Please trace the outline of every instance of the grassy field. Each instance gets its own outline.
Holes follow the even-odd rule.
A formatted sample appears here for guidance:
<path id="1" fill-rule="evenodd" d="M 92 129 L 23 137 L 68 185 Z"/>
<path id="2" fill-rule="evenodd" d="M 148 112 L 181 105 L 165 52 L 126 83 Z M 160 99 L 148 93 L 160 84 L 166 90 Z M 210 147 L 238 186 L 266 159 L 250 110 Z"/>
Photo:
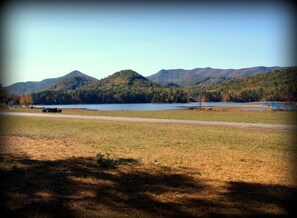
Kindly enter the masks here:
<path id="1" fill-rule="evenodd" d="M 62 114 L 76 114 L 83 115 L 102 116 L 125 117 L 153 118 L 166 119 L 194 120 L 211 121 L 239 122 L 254 123 L 277 124 L 297 124 L 297 111 L 272 111 L 268 110 L 262 111 L 243 111 L 236 107 L 216 107 L 215 111 L 201 111 L 193 110 L 195 111 L 181 110 L 172 110 L 168 111 L 164 110 L 158 111 L 96 111 L 76 109 L 63 109 Z M 41 109 L 34 109 L 19 108 L 15 109 L 8 109 L 4 111 L 24 112 L 35 113 L 41 113 Z"/>
<path id="2" fill-rule="evenodd" d="M 4 208 L 10 216 L 54 217 L 58 216 L 81 217 L 192 217 L 221 215 L 230 216 L 247 216 L 251 215 L 264 216 L 286 215 L 292 212 L 293 204 L 297 191 L 295 176 L 296 139 L 292 131 L 285 131 L 180 125 L 169 124 L 133 123 L 102 121 L 23 117 L 2 117 L 3 130 L 1 132 L 1 170 L 2 186 L 5 199 Z M 189 111 L 178 112 L 174 111 L 172 117 L 176 118 Z M 138 113 L 121 112 L 130 116 Z"/>

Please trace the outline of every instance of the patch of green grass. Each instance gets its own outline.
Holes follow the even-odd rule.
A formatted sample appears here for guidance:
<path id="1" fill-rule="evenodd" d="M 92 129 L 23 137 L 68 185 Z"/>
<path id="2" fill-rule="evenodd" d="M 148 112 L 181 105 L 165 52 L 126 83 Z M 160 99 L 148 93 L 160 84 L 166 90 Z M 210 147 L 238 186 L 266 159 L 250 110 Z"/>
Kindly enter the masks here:
<path id="1" fill-rule="evenodd" d="M 101 116 L 124 117 L 150 118 L 165 119 L 193 120 L 210 121 L 237 122 L 254 123 L 277 124 L 297 124 L 297 120 L 295 119 L 297 112 L 293 111 L 243 111 L 239 110 L 213 111 L 203 111 L 173 110 L 151 111 L 92 111 L 76 109 L 63 109 L 62 114 L 73 114 L 82 115 Z M 7 111 L 23 112 L 36 113 L 41 113 L 41 110 L 37 109 L 12 109 Z"/>
<path id="2" fill-rule="evenodd" d="M 11 195 L 8 205 L 12 208 L 27 208 L 28 202 L 34 200 L 29 211 L 36 209 L 36 202 L 42 200 L 46 206 L 55 199 L 55 212 L 69 207 L 79 216 L 86 214 L 102 215 L 102 211 L 106 213 L 106 217 L 118 217 L 124 212 L 129 216 L 153 217 L 144 213 L 139 204 L 136 209 L 132 206 L 139 201 L 145 210 L 151 204 L 150 211 L 160 210 L 153 216 L 160 216 L 160 211 L 169 210 L 178 206 L 182 211 L 191 210 L 191 215 L 199 214 L 203 211 L 216 209 L 216 204 L 221 205 L 217 211 L 237 210 L 236 215 L 244 214 L 247 208 L 252 208 L 252 215 L 255 215 L 254 208 L 266 209 L 276 214 L 283 214 L 282 200 L 273 205 L 270 200 L 264 201 L 262 195 L 271 190 L 276 190 L 277 194 L 284 194 L 284 189 L 276 187 L 290 187 L 295 185 L 294 175 L 296 174 L 295 166 L 296 144 L 295 132 L 291 131 L 253 129 L 228 127 L 197 126 L 176 124 L 133 123 L 108 121 L 28 117 L 9 117 L 1 116 L 4 128 L 1 133 L 3 140 L 1 154 L 0 168 L 8 175 L 10 187 L 7 192 Z M 234 205 L 234 196 L 245 200 Z M 249 197 L 260 196 L 257 202 L 251 202 Z M 61 196 L 69 200 L 61 203 Z M 238 183 L 234 190 L 228 187 Z M 292 193 L 291 189 L 285 189 L 285 193 Z M 170 217 L 172 213 L 167 213 L 163 217 Z M 197 201 L 202 211 L 197 210 Z M 35 214 L 42 216 L 39 209 Z M 270 199 L 272 195 L 268 194 L 265 198 Z M 26 213 L 27 209 L 20 211 Z M 103 204 L 108 201 L 107 205 Z"/>
<path id="3" fill-rule="evenodd" d="M 117 122 L 90 120 L 59 119 L 51 118 L 17 117 L 4 117 L 5 128 L 2 134 L 18 136 L 24 136 L 37 139 L 43 138 L 48 139 L 64 139 L 71 143 L 85 145 L 89 146 L 95 149 L 100 149 L 107 152 L 115 150 L 124 154 L 128 151 L 144 152 L 148 150 L 154 151 L 160 149 L 173 149 L 185 152 L 198 152 L 204 149 L 210 150 L 215 149 L 219 150 L 229 148 L 240 150 L 257 150 L 261 151 L 274 150 L 287 150 L 294 137 L 294 133 L 289 131 L 262 130 L 256 129 L 246 129 L 226 127 L 214 127 L 185 125 L 140 123 Z"/>
<path id="4" fill-rule="evenodd" d="M 249 178 L 256 175 L 266 181 L 269 177 L 260 175 L 273 168 L 276 175 L 271 174 L 271 179 L 278 178 L 286 178 L 288 171 L 283 171 L 284 163 L 286 168 L 294 164 L 294 160 L 296 139 L 294 131 L 267 130 L 227 127 L 198 126 L 175 124 L 133 123 L 125 122 L 52 118 L 22 117 L 4 117 L 5 127 L 1 134 L 5 136 L 23 137 L 25 141 L 29 139 L 24 150 L 34 156 L 47 156 L 51 159 L 78 156 L 96 157 L 98 153 L 105 154 L 109 153 L 113 160 L 122 159 L 130 159 L 139 160 L 144 166 L 151 165 L 173 168 L 191 168 L 203 172 L 205 176 L 223 179 L 229 174 L 229 178 Z M 243 167 L 236 171 L 233 169 Z M 218 167 L 223 170 L 217 171 Z"/>

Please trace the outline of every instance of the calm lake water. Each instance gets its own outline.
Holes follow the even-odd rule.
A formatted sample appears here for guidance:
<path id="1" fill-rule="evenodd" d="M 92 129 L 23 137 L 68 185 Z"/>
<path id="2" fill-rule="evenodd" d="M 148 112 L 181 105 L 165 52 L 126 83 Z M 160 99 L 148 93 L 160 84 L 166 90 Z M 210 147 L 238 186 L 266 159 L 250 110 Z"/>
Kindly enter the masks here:
<path id="1" fill-rule="evenodd" d="M 35 106 L 41 108 L 46 107 L 69 108 L 75 108 L 91 110 L 120 110 L 118 111 L 127 110 L 174 110 L 185 109 L 186 107 L 193 106 L 199 106 L 199 102 L 195 102 L 193 103 L 183 103 L 161 104 L 146 103 L 124 104 L 86 104 L 64 105 L 41 105 Z M 257 106 L 266 105 L 266 106 L 270 105 L 274 108 L 280 107 L 284 107 L 284 105 L 276 102 L 257 102 L 247 103 L 217 102 L 202 102 L 202 106 L 214 106 L 212 107 L 220 106 L 252 106 L 250 105 Z M 261 108 L 243 108 L 243 110 L 264 110 Z"/>

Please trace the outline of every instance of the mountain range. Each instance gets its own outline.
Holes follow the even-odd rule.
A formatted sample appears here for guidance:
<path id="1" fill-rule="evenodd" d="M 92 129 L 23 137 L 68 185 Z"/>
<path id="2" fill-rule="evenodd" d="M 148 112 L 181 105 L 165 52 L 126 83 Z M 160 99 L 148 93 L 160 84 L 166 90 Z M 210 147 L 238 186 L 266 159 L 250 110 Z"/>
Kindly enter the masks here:
<path id="1" fill-rule="evenodd" d="M 106 78 L 100 80 L 96 80 L 87 78 L 83 75 L 76 77 L 61 80 L 58 84 L 48 87 L 47 89 L 32 93 L 31 96 L 34 104 L 89 104 L 112 103 L 139 103 L 162 102 L 166 103 L 181 102 L 186 102 L 187 100 L 184 93 L 180 90 L 170 88 L 153 82 L 132 70 L 122 70 L 111 75 Z M 70 84 L 68 80 L 72 81 Z"/>
<path id="2" fill-rule="evenodd" d="M 40 105 L 63 104 L 90 104 L 113 103 L 170 103 L 199 101 L 201 99 L 204 101 L 226 101 L 239 102 L 262 101 L 297 101 L 297 67 L 282 68 L 276 67 L 269 68 L 263 67 L 256 67 L 254 68 L 247 68 L 235 71 L 231 70 L 205 69 L 192 72 L 193 79 L 189 80 L 197 85 L 187 86 L 182 86 L 175 83 L 184 84 L 178 80 L 173 83 L 160 84 L 149 79 L 132 70 L 123 70 L 115 73 L 103 79 L 99 80 L 84 74 L 78 71 L 73 71 L 62 77 L 51 79 L 47 79 L 40 82 L 33 82 L 17 83 L 5 88 L 12 94 L 18 94 L 29 93 L 33 104 Z M 19 98 L 25 98 L 26 96 L 20 97 L 12 95 L 5 97 L 5 94 L 0 101 L 7 104 L 12 101 L 17 102 Z M 200 82 L 195 81 L 199 72 L 202 76 L 201 70 L 208 79 L 200 80 Z M 170 71 L 163 70 L 160 74 L 166 74 L 170 79 Z M 192 73 L 184 73 L 188 76 Z M 179 73 L 172 73 L 173 76 Z"/>
<path id="3" fill-rule="evenodd" d="M 209 85 L 209 86 L 222 83 L 230 80 L 236 78 L 242 78 L 250 76 L 273 71 L 281 67 L 271 67 L 257 66 L 259 67 L 254 67 L 238 69 L 216 69 L 208 67 L 204 68 L 197 68 L 190 70 L 181 69 L 161 70 L 157 73 L 148 77 L 151 80 L 160 84 L 175 84 L 181 86 L 204 85 Z"/>
<path id="4" fill-rule="evenodd" d="M 273 71 L 277 69 L 281 69 L 281 67 L 266 67 L 261 66 L 257 67 L 254 67 L 238 69 L 217 69 L 206 67 L 208 68 L 197 68 L 190 70 L 181 69 L 161 70 L 155 74 L 152 75 L 145 78 L 139 74 L 129 70 L 116 72 L 108 77 L 100 80 L 84 74 L 77 70 L 71 72 L 62 77 L 46 79 L 39 82 L 34 82 L 30 81 L 26 82 L 18 82 L 6 87 L 6 88 L 10 94 L 21 95 L 48 90 L 74 90 L 81 87 L 90 87 L 94 88 L 95 86 L 99 87 L 106 86 L 110 83 L 117 84 L 123 83 L 123 81 L 127 81 L 127 85 L 131 85 L 136 82 L 139 85 L 147 85 L 151 86 L 152 84 L 156 85 L 158 84 L 170 86 L 192 86 L 196 85 L 211 86 L 224 83 L 235 78 L 241 78 Z"/>

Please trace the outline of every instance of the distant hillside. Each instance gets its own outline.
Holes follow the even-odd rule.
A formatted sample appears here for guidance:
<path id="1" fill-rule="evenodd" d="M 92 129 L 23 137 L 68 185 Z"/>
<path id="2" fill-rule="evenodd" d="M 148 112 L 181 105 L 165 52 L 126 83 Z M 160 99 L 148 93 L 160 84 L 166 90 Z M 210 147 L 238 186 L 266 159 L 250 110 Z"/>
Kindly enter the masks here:
<path id="1" fill-rule="evenodd" d="M 278 69 L 272 72 L 251 76 L 245 78 L 235 79 L 227 83 L 214 86 L 204 87 L 202 91 L 202 97 L 204 101 L 223 101 L 242 102 L 265 101 L 297 101 L 297 67 L 286 68 Z M 197 95 L 198 96 L 200 92 L 200 88 L 193 87 L 191 91 L 188 90 L 188 94 L 191 93 L 187 98 L 195 98 L 195 96 L 198 101 Z"/>
<path id="2" fill-rule="evenodd" d="M 39 82 L 19 82 L 6 87 L 6 88 L 10 94 L 22 95 L 49 89 L 50 90 L 74 90 L 81 87 L 88 87 L 88 83 L 90 88 L 99 87 L 113 87 L 129 85 L 130 86 L 142 86 L 162 84 L 170 87 L 199 85 L 210 86 L 227 82 L 234 78 L 240 78 L 263 73 L 280 69 L 280 67 L 250 67 L 252 68 L 234 69 L 224 69 L 202 68 L 197 68 L 190 70 L 179 69 L 169 70 L 162 70 L 155 74 L 146 78 L 130 70 L 126 70 L 120 71 L 100 81 L 94 78 L 84 74 L 76 70 L 71 72 L 64 76 L 56 78 L 46 79 Z"/>
<path id="3" fill-rule="evenodd" d="M 23 91 L 22 93 L 32 92 L 31 96 L 34 104 L 88 104 L 111 103 L 167 103 L 197 101 L 202 97 L 202 101 L 230 101 L 237 102 L 260 101 L 297 101 L 297 78 L 297 67 L 283 68 L 275 68 L 258 67 L 238 70 L 220 70 L 208 68 L 199 69 L 194 69 L 205 75 L 210 76 L 215 72 L 219 72 L 220 77 L 209 77 L 200 80 L 198 84 L 191 86 L 179 86 L 175 83 L 165 83 L 168 85 L 161 85 L 154 82 L 132 70 L 122 70 L 100 80 L 90 77 L 78 71 L 74 71 L 62 77 L 54 79 L 49 79 L 34 83 L 35 87 L 27 87 L 31 82 L 22 83 L 20 88 L 12 93 Z M 20 84 L 14 84 L 8 88 L 12 89 Z M 179 70 L 179 71 L 189 75 L 192 73 Z M 2 102 L 6 102 L 7 97 L 4 96 Z M 164 75 L 172 72 L 164 71 Z M 273 72 L 263 73 L 265 71 L 272 71 L 274 68 Z M 243 76 L 245 78 L 237 78 Z M 231 77 L 224 77 L 227 75 Z"/>
<path id="4" fill-rule="evenodd" d="M 84 84 L 73 89 L 68 86 L 69 84 L 63 84 L 62 88 L 58 88 L 58 85 L 52 89 L 48 89 L 38 92 L 32 93 L 32 97 L 34 104 L 57 104 L 96 103 L 138 103 L 161 102 L 186 102 L 185 94 L 180 89 L 165 87 L 151 81 L 134 71 L 130 70 L 122 70 L 111 75 L 101 80 L 87 81 Z M 63 89 L 67 87 L 69 89 Z"/>
<path id="5" fill-rule="evenodd" d="M 75 87 L 75 83 L 79 83 L 77 85 L 79 86 L 82 81 L 85 81 L 96 80 L 95 78 L 91 77 L 80 72 L 76 70 L 69 73 L 64 76 L 56 78 L 46 79 L 39 82 L 34 82 L 30 81 L 26 82 L 22 82 L 16 83 L 6 87 L 6 88 L 10 94 L 21 95 L 36 92 L 47 89 L 67 89 L 67 87 L 62 87 L 64 86 L 68 86 L 68 82 L 73 84 Z M 74 79 L 72 78 L 81 78 L 76 80 L 79 80 L 77 81 L 70 81 Z"/>
<path id="6" fill-rule="evenodd" d="M 68 77 L 63 79 L 54 85 L 48 88 L 49 90 L 64 91 L 74 90 L 84 86 L 96 80 L 88 77 L 82 76 L 76 76 L 72 77 Z"/>
<path id="7" fill-rule="evenodd" d="M 157 83 L 165 85 L 171 83 L 176 84 L 182 86 L 205 85 L 210 85 L 220 84 L 230 80 L 234 78 L 241 78 L 249 76 L 273 71 L 281 67 L 266 67 L 260 66 L 256 67 L 237 69 L 215 69 L 207 67 L 208 68 L 197 68 L 190 70 L 179 69 L 165 70 L 163 69 L 157 73 L 148 77 L 147 78 Z"/>
<path id="8" fill-rule="evenodd" d="M 34 82 L 30 81 L 26 82 L 21 82 L 15 83 L 11 85 L 6 87 L 9 93 L 11 94 L 18 95 L 22 95 L 38 91 L 45 89 L 55 84 L 59 81 L 57 78 L 53 78 L 55 79 L 48 79 L 38 82 Z"/>
<path id="9" fill-rule="evenodd" d="M 109 89 L 126 88 L 130 88 L 153 87 L 159 87 L 160 85 L 149 80 L 136 72 L 132 70 L 124 70 L 117 72 L 97 82 L 97 85 L 102 88 Z"/>

